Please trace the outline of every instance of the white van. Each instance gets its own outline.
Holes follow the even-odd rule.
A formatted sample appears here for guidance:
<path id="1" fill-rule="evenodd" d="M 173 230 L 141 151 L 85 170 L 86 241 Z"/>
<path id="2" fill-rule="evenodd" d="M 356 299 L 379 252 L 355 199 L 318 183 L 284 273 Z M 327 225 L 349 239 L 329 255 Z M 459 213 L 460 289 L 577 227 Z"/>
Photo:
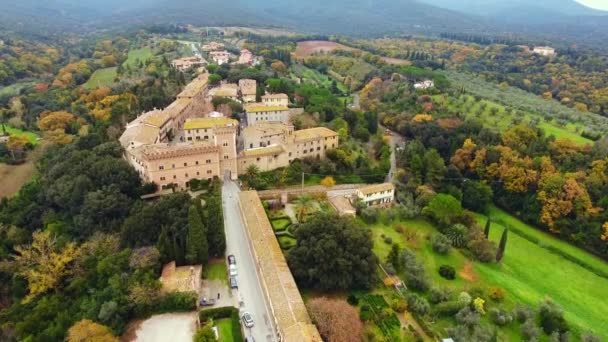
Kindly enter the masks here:
<path id="1" fill-rule="evenodd" d="M 232 264 L 230 265 L 229 266 L 229 275 L 232 277 L 237 275 L 237 270 L 236 265 Z"/>

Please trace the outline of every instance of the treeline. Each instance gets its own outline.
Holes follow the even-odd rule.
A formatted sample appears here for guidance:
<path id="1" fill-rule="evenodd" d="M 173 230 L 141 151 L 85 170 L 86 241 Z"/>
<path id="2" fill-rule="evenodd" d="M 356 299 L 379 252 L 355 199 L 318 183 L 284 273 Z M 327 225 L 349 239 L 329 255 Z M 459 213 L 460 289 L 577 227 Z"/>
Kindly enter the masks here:
<path id="1" fill-rule="evenodd" d="M 460 41 L 476 43 L 482 45 L 500 44 L 512 46 L 519 45 L 535 45 L 528 40 L 526 40 L 510 37 L 499 36 L 481 35 L 467 33 L 445 32 L 440 34 L 441 38 Z"/>

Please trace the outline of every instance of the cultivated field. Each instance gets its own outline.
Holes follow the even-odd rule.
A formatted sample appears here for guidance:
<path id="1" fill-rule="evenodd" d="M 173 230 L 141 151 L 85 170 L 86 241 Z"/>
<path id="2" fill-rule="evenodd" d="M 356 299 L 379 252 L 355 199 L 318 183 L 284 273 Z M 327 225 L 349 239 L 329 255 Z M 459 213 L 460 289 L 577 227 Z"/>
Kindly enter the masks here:
<path id="1" fill-rule="evenodd" d="M 325 53 L 340 49 L 348 51 L 360 51 L 359 49 L 353 48 L 339 43 L 328 41 L 321 41 L 316 40 L 312 41 L 306 41 L 298 42 L 295 54 L 297 58 L 303 58 L 309 56 L 313 54 L 322 52 Z M 387 64 L 400 65 L 410 65 L 409 61 L 400 59 L 385 57 L 381 57 Z"/>

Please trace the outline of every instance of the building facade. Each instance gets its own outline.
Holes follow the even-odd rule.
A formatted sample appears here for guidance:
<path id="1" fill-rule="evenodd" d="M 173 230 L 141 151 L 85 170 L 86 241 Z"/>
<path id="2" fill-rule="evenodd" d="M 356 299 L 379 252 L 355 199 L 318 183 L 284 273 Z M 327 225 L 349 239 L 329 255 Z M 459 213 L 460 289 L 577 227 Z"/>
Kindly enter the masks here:
<path id="1" fill-rule="evenodd" d="M 250 79 L 243 79 L 239 80 L 238 85 L 241 97 L 243 103 L 251 103 L 256 101 L 257 88 L 257 84 L 256 80 Z"/>
<path id="2" fill-rule="evenodd" d="M 359 188 L 356 192 L 357 197 L 362 201 L 369 207 L 387 207 L 392 206 L 394 202 L 395 192 L 395 186 L 391 183 L 383 183 L 381 184 L 376 184 Z"/>
<path id="3" fill-rule="evenodd" d="M 280 93 L 278 94 L 270 94 L 264 95 L 261 97 L 262 101 L 263 104 L 267 106 L 279 106 L 288 107 L 289 103 L 289 99 L 287 95 L 285 94 Z"/>

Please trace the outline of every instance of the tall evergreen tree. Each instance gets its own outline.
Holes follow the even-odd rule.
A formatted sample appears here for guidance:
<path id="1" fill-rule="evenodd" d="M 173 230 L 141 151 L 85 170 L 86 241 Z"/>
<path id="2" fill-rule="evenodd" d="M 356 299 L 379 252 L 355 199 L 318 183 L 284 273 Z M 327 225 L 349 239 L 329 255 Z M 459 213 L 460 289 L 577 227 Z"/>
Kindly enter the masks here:
<path id="1" fill-rule="evenodd" d="M 509 229 L 505 228 L 501 237 L 496 256 L 496 261 L 500 263 L 504 255 L 504 253 L 506 246 L 507 240 L 508 230 Z"/>
<path id="2" fill-rule="evenodd" d="M 489 237 L 491 222 L 490 218 L 488 218 L 486 223 L 484 231 L 484 234 L 487 240 Z"/>
<path id="3" fill-rule="evenodd" d="M 188 232 L 186 244 L 186 261 L 191 264 L 198 263 L 206 264 L 208 260 L 209 251 L 205 227 L 198 211 L 194 205 L 189 207 L 188 216 Z"/>
<path id="4" fill-rule="evenodd" d="M 387 256 L 387 263 L 391 263 L 394 268 L 397 272 L 401 272 L 403 269 L 403 261 L 401 257 L 401 251 L 398 245 L 397 244 L 393 244 L 391 248 L 391 250 Z"/>
<path id="5" fill-rule="evenodd" d="M 163 263 L 175 260 L 175 254 L 172 246 L 168 237 L 166 229 L 162 228 L 161 232 L 158 239 L 157 245 L 156 245 L 161 257 Z"/>
<path id="6" fill-rule="evenodd" d="M 214 196 L 208 199 L 206 207 L 207 211 L 207 221 L 208 227 L 207 236 L 209 243 L 209 255 L 220 256 L 224 254 L 226 246 L 225 237 L 223 215 L 221 204 L 221 199 L 220 194 L 214 194 Z"/>

